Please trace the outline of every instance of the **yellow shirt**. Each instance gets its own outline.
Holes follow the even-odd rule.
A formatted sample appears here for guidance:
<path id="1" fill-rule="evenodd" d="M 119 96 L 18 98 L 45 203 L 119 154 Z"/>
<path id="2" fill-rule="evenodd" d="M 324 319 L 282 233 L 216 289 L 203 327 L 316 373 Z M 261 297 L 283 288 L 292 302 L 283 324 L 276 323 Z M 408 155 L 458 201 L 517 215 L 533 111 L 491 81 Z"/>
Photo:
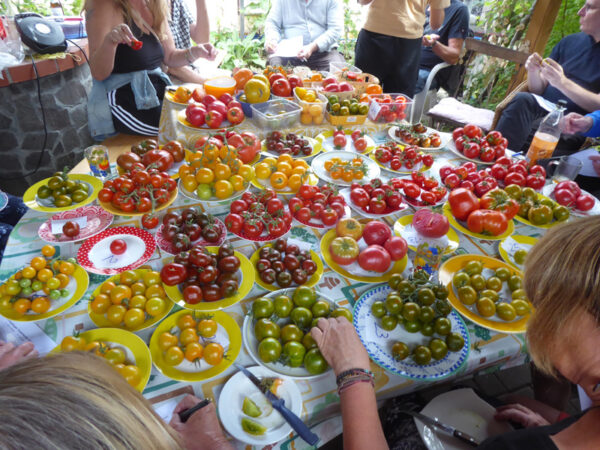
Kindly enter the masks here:
<path id="1" fill-rule="evenodd" d="M 428 4 L 434 9 L 444 9 L 450 5 L 450 0 L 373 0 L 369 5 L 368 16 L 363 28 L 369 31 L 386 35 L 409 39 L 414 39 L 421 38 L 423 34 L 423 26 L 426 19 L 425 11 Z"/>

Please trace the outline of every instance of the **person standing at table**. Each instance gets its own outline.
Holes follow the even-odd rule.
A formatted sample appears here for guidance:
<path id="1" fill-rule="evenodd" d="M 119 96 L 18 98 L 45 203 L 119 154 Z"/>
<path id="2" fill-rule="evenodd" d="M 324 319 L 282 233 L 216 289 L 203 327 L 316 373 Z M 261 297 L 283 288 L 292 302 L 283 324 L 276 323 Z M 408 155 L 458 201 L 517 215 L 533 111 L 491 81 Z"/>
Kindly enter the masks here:
<path id="1" fill-rule="evenodd" d="M 442 26 L 444 19 L 444 9 L 450 5 L 450 0 L 357 0 L 362 5 L 369 5 L 367 19 L 359 34 L 355 49 L 355 56 L 356 66 L 364 72 L 372 74 L 378 77 L 385 93 L 402 93 L 410 97 L 414 96 L 415 85 L 417 81 L 420 61 L 423 30 L 426 17 L 426 6 L 430 5 L 430 26 L 432 30 L 436 30 Z"/>
<path id="2" fill-rule="evenodd" d="M 94 138 L 100 140 L 119 132 L 138 135 L 157 136 L 162 102 L 166 86 L 171 83 L 168 77 L 161 69 L 162 63 L 172 67 L 180 67 L 202 57 L 213 60 L 217 53 L 211 44 L 202 44 L 184 49 L 176 49 L 167 22 L 168 12 L 165 0 L 87 0 L 84 6 L 90 56 L 89 61 L 93 84 L 88 100 L 88 115 L 90 132 Z"/>
<path id="3" fill-rule="evenodd" d="M 265 22 L 265 46 L 268 56 L 268 64 L 274 66 L 292 65 L 293 66 L 304 65 L 309 67 L 313 70 L 328 71 L 330 62 L 345 62 L 343 56 L 337 51 L 338 43 L 343 31 L 343 9 L 341 0 L 273 0 L 271 7 Z M 295 57 L 288 57 L 272 56 L 281 40 L 294 38 L 301 36 L 303 45 Z"/>

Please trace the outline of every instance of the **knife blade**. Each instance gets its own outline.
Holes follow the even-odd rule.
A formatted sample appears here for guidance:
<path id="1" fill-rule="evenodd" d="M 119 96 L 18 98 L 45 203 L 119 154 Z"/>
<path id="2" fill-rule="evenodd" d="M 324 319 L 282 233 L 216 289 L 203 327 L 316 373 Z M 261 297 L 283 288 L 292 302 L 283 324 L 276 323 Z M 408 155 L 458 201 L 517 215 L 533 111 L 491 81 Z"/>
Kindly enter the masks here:
<path id="1" fill-rule="evenodd" d="M 265 396 L 270 402 L 274 409 L 276 409 L 298 434 L 303 439 L 309 444 L 314 446 L 319 442 L 319 437 L 309 429 L 307 425 L 295 414 L 285 406 L 285 401 L 274 394 L 265 386 L 261 382 L 255 375 L 243 366 L 237 363 L 234 363 L 235 367 L 239 369 Z"/>
<path id="2" fill-rule="evenodd" d="M 432 426 L 443 431 L 448 434 L 453 436 L 462 441 L 476 448 L 480 443 L 477 439 L 466 433 L 457 429 L 454 427 L 439 421 L 437 418 L 433 418 L 418 412 L 408 411 L 401 411 L 404 413 L 412 416 L 416 418 L 422 422 L 427 425 Z"/>

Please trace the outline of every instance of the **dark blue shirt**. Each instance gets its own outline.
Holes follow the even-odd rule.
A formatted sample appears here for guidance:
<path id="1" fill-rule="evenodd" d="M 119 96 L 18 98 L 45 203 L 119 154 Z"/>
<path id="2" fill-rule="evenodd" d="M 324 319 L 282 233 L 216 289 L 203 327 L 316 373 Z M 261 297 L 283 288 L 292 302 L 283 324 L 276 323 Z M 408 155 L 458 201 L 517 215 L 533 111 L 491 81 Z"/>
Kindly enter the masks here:
<path id="1" fill-rule="evenodd" d="M 469 11 L 466 5 L 458 0 L 451 0 L 451 5 L 444 10 L 445 14 L 443 25 L 439 30 L 431 30 L 429 23 L 429 8 L 426 13 L 426 20 L 424 28 L 424 34 L 439 34 L 439 42 L 447 46 L 450 39 L 466 39 L 469 26 Z M 423 47 L 421 53 L 420 69 L 432 70 L 434 66 L 444 61 L 432 51 L 432 47 Z"/>
<path id="2" fill-rule="evenodd" d="M 553 49 L 549 57 L 562 65 L 565 76 L 569 79 L 585 89 L 595 93 L 600 93 L 600 43 L 596 43 L 592 37 L 582 32 L 564 37 Z M 577 105 L 557 89 L 549 84 L 541 95 L 546 99 L 555 103 L 560 99 L 565 99 L 567 102 L 567 112 L 576 112 L 584 115 L 588 112 Z"/>

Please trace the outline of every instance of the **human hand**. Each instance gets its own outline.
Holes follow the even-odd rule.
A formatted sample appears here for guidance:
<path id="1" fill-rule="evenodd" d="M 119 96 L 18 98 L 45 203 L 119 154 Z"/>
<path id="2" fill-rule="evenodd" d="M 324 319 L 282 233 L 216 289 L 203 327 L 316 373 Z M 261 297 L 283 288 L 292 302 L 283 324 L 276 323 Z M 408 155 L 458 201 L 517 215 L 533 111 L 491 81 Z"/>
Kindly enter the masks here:
<path id="1" fill-rule="evenodd" d="M 122 44 L 130 45 L 133 41 L 137 40 L 131 31 L 128 25 L 121 23 L 113 28 L 106 36 L 104 39 L 115 45 Z"/>
<path id="2" fill-rule="evenodd" d="M 517 403 L 506 405 L 497 408 L 494 417 L 496 420 L 503 421 L 511 421 L 519 423 L 526 428 L 549 425 L 549 422 L 537 413 L 522 405 Z"/>
<path id="3" fill-rule="evenodd" d="M 215 407 L 212 402 L 199 410 L 193 413 L 185 423 L 181 422 L 179 417 L 179 413 L 194 406 L 202 400 L 192 395 L 186 395 L 178 404 L 174 409 L 172 418 L 169 423 L 171 427 L 177 431 L 183 439 L 186 449 L 190 450 L 211 449 L 232 449 L 223 432 L 217 417 Z"/>
<path id="4" fill-rule="evenodd" d="M 561 128 L 563 132 L 568 134 L 583 133 L 587 132 L 593 125 L 593 118 L 575 113 L 568 113 L 561 121 Z"/>
<path id="5" fill-rule="evenodd" d="M 563 84 L 566 78 L 562 67 L 559 63 L 549 58 L 543 60 L 541 71 L 541 75 L 553 86 L 559 89 Z"/>
<path id="6" fill-rule="evenodd" d="M 431 47 L 440 37 L 439 35 L 435 34 L 428 34 L 423 36 L 422 41 L 423 46 L 427 47 Z"/>
<path id="7" fill-rule="evenodd" d="M 275 52 L 277 48 L 277 43 L 272 41 L 270 41 L 265 43 L 265 49 L 268 54 L 271 54 Z"/>
<path id="8" fill-rule="evenodd" d="M 209 43 L 202 43 L 204 44 L 199 44 L 191 48 L 193 52 L 196 59 L 203 58 L 211 61 L 215 59 L 218 53 L 217 49 L 213 45 Z"/>
<path id="9" fill-rule="evenodd" d="M 598 177 L 599 176 L 600 178 L 600 155 L 593 155 L 588 157 L 592 164 L 592 166 Z"/>
<path id="10" fill-rule="evenodd" d="M 16 347 L 13 343 L 11 343 L 0 341 L 0 370 L 7 368 L 27 359 L 37 357 L 38 353 L 32 342 L 26 342 Z"/>
<path id="11" fill-rule="evenodd" d="M 311 329 L 311 334 L 323 356 L 334 371 L 336 375 L 347 370 L 354 368 L 359 368 L 367 370 L 371 367 L 369 357 L 356 332 L 352 324 L 344 317 L 338 317 L 328 319 L 320 318 L 317 323 L 317 326 Z"/>
<path id="12" fill-rule="evenodd" d="M 541 56 L 536 52 L 532 53 L 526 60 L 525 67 L 529 74 L 539 74 L 541 69 L 543 60 Z"/>
<path id="13" fill-rule="evenodd" d="M 304 61 L 308 60 L 312 54 L 316 51 L 317 47 L 316 44 L 312 43 L 307 45 L 306 45 L 301 48 L 297 55 L 297 58 Z"/>

